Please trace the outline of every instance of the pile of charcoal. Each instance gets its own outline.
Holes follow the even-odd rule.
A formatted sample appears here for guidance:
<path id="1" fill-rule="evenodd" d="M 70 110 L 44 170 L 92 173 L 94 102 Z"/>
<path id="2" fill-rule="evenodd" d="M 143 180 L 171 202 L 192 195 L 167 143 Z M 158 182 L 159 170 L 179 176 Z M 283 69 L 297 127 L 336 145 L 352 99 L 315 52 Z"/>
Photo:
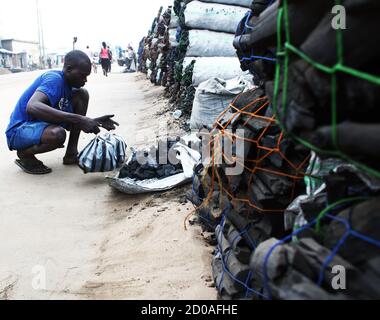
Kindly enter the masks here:
<path id="1" fill-rule="evenodd" d="M 214 280 L 221 299 L 379 299 L 380 295 L 378 284 L 380 280 L 380 183 L 378 142 L 380 135 L 378 104 L 380 97 L 380 66 L 376 58 L 380 49 L 374 45 L 379 35 L 367 36 L 375 27 L 379 2 L 374 0 L 352 1 L 341 1 L 347 11 L 346 30 L 336 30 L 331 27 L 332 11 L 335 1 L 284 1 L 253 1 L 252 9 L 239 24 L 234 44 L 243 70 L 248 70 L 254 75 L 258 89 L 240 95 L 219 119 L 215 125 L 211 162 L 196 167 L 193 188 L 189 197 L 197 207 L 198 218 L 204 228 L 213 232 L 217 247 L 212 264 Z M 232 137 L 232 156 L 229 160 L 224 154 L 229 141 L 218 137 Z M 242 173 L 232 174 L 226 171 L 243 164 Z M 239 152 L 239 141 L 244 141 L 243 153 Z M 223 157 L 224 163 L 214 162 L 217 157 Z"/>
<path id="2" fill-rule="evenodd" d="M 178 138 L 169 138 L 164 140 L 160 140 L 157 145 L 152 147 L 148 150 L 138 150 L 140 151 L 133 150 L 132 154 L 126 164 L 120 169 L 119 178 L 129 178 L 139 180 L 153 179 L 154 178 L 160 179 L 174 175 L 183 172 L 182 165 L 176 158 L 176 151 L 172 148 L 180 140 L 179 136 Z"/>

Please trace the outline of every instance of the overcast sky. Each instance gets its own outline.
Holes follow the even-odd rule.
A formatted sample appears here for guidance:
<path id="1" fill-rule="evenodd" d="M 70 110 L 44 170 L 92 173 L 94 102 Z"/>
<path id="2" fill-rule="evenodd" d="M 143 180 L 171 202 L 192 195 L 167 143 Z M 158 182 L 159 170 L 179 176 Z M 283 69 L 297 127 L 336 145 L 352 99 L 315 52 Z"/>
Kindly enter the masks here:
<path id="1" fill-rule="evenodd" d="M 113 47 L 118 45 L 124 48 L 130 42 L 136 48 L 141 38 L 146 35 L 161 5 L 164 9 L 173 4 L 173 0 L 107 0 L 103 1 L 85 0 L 38 0 L 43 28 L 45 47 L 50 51 L 69 50 L 72 46 L 72 40 L 74 36 L 78 37 L 77 48 L 84 48 L 88 44 L 91 49 L 98 50 L 104 40 Z M 0 37 L 37 41 L 38 37 L 36 0 L 12 0 L 8 1 L 2 0 L 0 7 Z"/>

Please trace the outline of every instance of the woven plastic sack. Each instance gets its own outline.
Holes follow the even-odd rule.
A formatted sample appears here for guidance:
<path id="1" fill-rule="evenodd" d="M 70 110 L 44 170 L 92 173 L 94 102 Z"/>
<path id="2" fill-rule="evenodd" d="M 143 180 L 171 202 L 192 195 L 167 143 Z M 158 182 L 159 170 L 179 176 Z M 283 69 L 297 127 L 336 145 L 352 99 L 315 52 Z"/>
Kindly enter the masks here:
<path id="1" fill-rule="evenodd" d="M 195 57 L 235 57 L 236 55 L 235 50 L 233 46 L 234 35 L 229 33 L 219 32 L 204 30 L 190 30 L 189 33 L 189 47 L 188 45 L 186 56 Z"/>
<path id="2" fill-rule="evenodd" d="M 124 163 L 126 154 L 126 144 L 120 136 L 113 134 L 105 133 L 107 134 L 97 136 L 80 152 L 79 157 L 79 161 L 78 166 L 82 169 L 84 173 L 97 172 L 107 172 L 112 171 L 119 167 Z"/>
<path id="3" fill-rule="evenodd" d="M 231 33 L 235 33 L 237 26 L 249 9 L 242 7 L 212 3 L 208 3 L 197 1 L 193 1 L 188 3 L 184 12 L 185 18 L 185 25 L 190 28 L 195 29 L 203 29 L 224 32 Z"/>
<path id="4" fill-rule="evenodd" d="M 179 25 L 179 19 L 177 15 L 173 12 L 172 11 L 170 23 L 168 27 L 171 28 L 177 28 Z"/>
<path id="5" fill-rule="evenodd" d="M 200 84 L 196 90 L 190 122 L 190 129 L 200 129 L 203 127 L 212 127 L 212 126 L 217 118 L 228 106 L 237 95 L 247 90 L 253 89 L 252 75 L 247 74 L 243 76 L 237 77 L 226 81 L 226 80 L 218 78 L 213 78 Z"/>
<path id="6" fill-rule="evenodd" d="M 176 47 L 178 46 L 178 42 L 176 37 L 177 35 L 177 29 L 175 28 L 170 28 L 169 31 L 169 40 L 171 47 Z"/>
<path id="7" fill-rule="evenodd" d="M 192 60 L 196 61 L 193 72 L 193 77 L 192 82 L 194 86 L 198 86 L 199 84 L 212 78 L 231 79 L 238 76 L 244 74 L 240 67 L 240 63 L 238 59 L 234 57 L 185 57 L 183 65 L 183 70 L 190 64 Z"/>

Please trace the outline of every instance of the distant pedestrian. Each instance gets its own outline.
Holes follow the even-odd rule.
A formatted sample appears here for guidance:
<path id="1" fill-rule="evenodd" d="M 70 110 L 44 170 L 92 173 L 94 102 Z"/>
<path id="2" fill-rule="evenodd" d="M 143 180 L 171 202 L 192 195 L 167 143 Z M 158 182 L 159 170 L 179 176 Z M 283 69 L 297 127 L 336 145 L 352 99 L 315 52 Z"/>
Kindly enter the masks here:
<path id="1" fill-rule="evenodd" d="M 112 51 L 111 51 L 109 46 L 107 46 L 109 57 L 109 64 L 108 73 L 112 72 L 111 71 L 111 67 L 113 59 L 113 55 Z"/>
<path id="2" fill-rule="evenodd" d="M 93 71 L 95 73 L 97 73 L 97 63 L 96 59 L 95 54 L 91 51 L 89 46 L 86 46 L 86 47 L 85 51 L 84 51 L 89 58 L 91 62 Z"/>
<path id="3" fill-rule="evenodd" d="M 135 71 L 137 66 L 136 55 L 136 54 L 131 45 L 128 45 L 126 55 L 126 71 Z M 132 70 L 132 65 L 134 62 L 134 67 Z"/>
<path id="4" fill-rule="evenodd" d="M 52 67 L 52 60 L 50 56 L 47 58 L 47 60 L 48 68 L 51 69 Z"/>
<path id="5" fill-rule="evenodd" d="M 89 58 L 91 62 L 92 60 L 93 54 L 89 47 L 90 46 L 86 46 L 86 49 L 84 51 Z"/>
<path id="6" fill-rule="evenodd" d="M 104 76 L 108 77 L 108 71 L 110 67 L 110 58 L 109 51 L 105 42 L 102 42 L 102 47 L 100 53 L 100 60 L 103 71 Z"/>

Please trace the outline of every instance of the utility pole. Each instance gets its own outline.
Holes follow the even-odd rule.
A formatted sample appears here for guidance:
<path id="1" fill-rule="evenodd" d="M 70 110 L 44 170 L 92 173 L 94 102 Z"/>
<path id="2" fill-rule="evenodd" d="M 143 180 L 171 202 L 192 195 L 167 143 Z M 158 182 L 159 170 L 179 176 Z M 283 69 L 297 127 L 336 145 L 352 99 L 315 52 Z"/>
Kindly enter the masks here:
<path id="1" fill-rule="evenodd" d="M 36 0 L 37 17 L 38 33 L 39 52 L 40 58 L 40 64 L 43 69 L 45 66 L 45 46 L 44 41 L 43 28 L 41 15 L 39 5 L 39 0 Z"/>
<path id="2" fill-rule="evenodd" d="M 40 67 L 43 67 L 43 52 L 41 44 L 41 32 L 40 17 L 39 6 L 39 2 L 40 1 L 36 0 L 37 19 L 38 33 L 38 39 L 39 55 L 39 59 Z"/>

